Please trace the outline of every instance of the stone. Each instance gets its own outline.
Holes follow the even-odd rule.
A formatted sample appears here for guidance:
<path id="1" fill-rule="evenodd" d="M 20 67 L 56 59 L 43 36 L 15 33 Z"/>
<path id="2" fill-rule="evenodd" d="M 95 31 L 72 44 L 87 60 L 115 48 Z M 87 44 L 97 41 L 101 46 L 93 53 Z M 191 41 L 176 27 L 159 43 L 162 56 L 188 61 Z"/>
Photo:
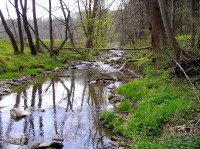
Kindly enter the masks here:
<path id="1" fill-rule="evenodd" d="M 15 108 L 14 108 L 10 110 L 10 114 L 13 119 L 16 120 L 17 120 L 24 117 L 31 115 L 31 112 L 27 111 L 28 110 L 23 110 Z"/>
<path id="2" fill-rule="evenodd" d="M 51 140 L 53 141 L 49 142 L 41 143 L 37 148 L 37 149 L 41 149 L 48 148 L 52 147 L 57 149 L 61 149 L 63 146 L 62 142 L 58 141 Z"/>
<path id="3" fill-rule="evenodd" d="M 20 137 L 22 138 L 11 139 L 13 140 L 8 140 L 9 143 L 17 145 L 27 145 L 28 141 L 28 138 L 26 137 Z"/>
<path id="4" fill-rule="evenodd" d="M 31 145 L 31 149 L 37 149 L 40 144 L 41 143 L 35 143 Z"/>
<path id="5" fill-rule="evenodd" d="M 30 107 L 28 108 L 32 111 L 39 112 L 45 112 L 45 109 L 40 108 L 36 108 Z"/>
<path id="6" fill-rule="evenodd" d="M 103 124 L 104 127 L 108 129 L 113 129 L 114 127 L 108 124 Z"/>
<path id="7" fill-rule="evenodd" d="M 96 84 L 98 82 L 95 80 L 92 81 L 91 80 L 89 84 Z"/>
<path id="8" fill-rule="evenodd" d="M 79 69 L 75 66 L 71 66 L 71 69 Z"/>
<path id="9" fill-rule="evenodd" d="M 10 89 L 6 88 L 0 88 L 0 95 L 6 95 L 11 93 L 12 91 Z"/>

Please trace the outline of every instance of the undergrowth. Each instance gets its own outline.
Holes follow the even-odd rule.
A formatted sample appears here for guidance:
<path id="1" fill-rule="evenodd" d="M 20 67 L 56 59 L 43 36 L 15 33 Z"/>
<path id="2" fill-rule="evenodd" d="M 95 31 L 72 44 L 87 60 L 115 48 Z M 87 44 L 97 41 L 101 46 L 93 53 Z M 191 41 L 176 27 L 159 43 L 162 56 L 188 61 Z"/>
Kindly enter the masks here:
<path id="1" fill-rule="evenodd" d="M 198 108 L 198 103 L 196 100 L 192 90 L 188 83 L 183 80 L 175 78 L 170 76 L 170 69 L 163 69 L 157 58 L 163 56 L 157 56 L 158 53 L 154 52 L 148 52 L 147 56 L 143 51 L 138 57 L 146 55 L 141 61 L 137 63 L 139 68 L 143 70 L 143 75 L 138 79 L 132 81 L 117 88 L 116 93 L 121 94 L 125 96 L 126 101 L 121 103 L 116 109 L 114 113 L 114 119 L 111 119 L 111 121 L 107 120 L 108 124 L 112 124 L 114 127 L 113 131 L 121 134 L 133 140 L 132 148 L 153 148 L 151 149 L 160 148 L 186 148 L 191 149 L 195 148 L 200 147 L 200 143 L 198 143 L 199 136 L 197 135 L 185 137 L 183 136 L 181 137 L 177 136 L 171 137 L 167 136 L 160 140 L 165 124 L 183 125 L 193 120 L 193 123 L 197 123 L 198 119 L 188 115 L 193 111 L 198 114 L 197 110 Z M 131 109 L 133 110 L 129 110 L 130 116 L 128 119 L 120 120 L 124 122 L 119 123 L 116 119 L 120 119 L 116 116 L 115 112 Z M 137 102 L 137 107 L 129 107 L 131 101 Z M 102 119 L 104 119 L 104 114 L 101 115 Z"/>

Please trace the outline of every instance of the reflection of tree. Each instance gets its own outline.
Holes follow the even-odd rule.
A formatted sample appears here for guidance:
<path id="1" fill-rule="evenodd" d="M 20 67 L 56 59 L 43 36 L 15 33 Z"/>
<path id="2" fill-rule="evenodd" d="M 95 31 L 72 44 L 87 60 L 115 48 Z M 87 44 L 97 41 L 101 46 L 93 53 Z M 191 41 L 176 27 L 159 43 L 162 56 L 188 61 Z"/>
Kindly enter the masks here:
<path id="1" fill-rule="evenodd" d="M 6 137 L 9 137 L 10 135 L 11 130 L 12 132 L 13 126 L 12 128 L 13 124 L 13 120 L 10 118 L 6 132 Z M 17 92 L 16 97 L 15 103 L 13 108 L 18 108 L 20 104 L 21 92 Z"/>
<path id="2" fill-rule="evenodd" d="M 31 107 L 35 108 L 33 107 L 35 107 L 35 103 L 36 93 L 38 88 L 36 84 L 34 87 L 33 85 L 32 92 L 31 103 Z"/>
<path id="3" fill-rule="evenodd" d="M 72 69 L 71 74 L 70 89 L 65 85 L 64 81 L 59 78 L 58 77 L 59 82 L 63 85 L 64 88 L 67 92 L 67 97 L 66 97 L 63 99 L 67 98 L 68 102 L 67 100 L 66 111 L 70 110 L 69 109 L 69 107 L 72 112 L 73 110 L 73 104 L 74 100 L 75 88 L 75 73 L 74 75 L 75 71 L 73 70 Z"/>
<path id="4" fill-rule="evenodd" d="M 80 139 L 81 135 L 79 134 L 85 133 L 83 144 L 85 146 L 91 146 L 94 148 L 103 147 L 104 141 L 100 139 L 104 135 L 103 130 L 99 121 L 97 114 L 94 109 L 103 103 L 104 90 L 104 86 L 88 85 L 88 79 L 91 75 L 87 73 L 82 76 L 75 75 L 75 70 L 71 70 L 70 78 L 55 77 L 46 82 L 44 86 L 41 84 L 36 84 L 29 89 L 17 93 L 15 102 L 14 107 L 24 106 L 24 109 L 28 108 L 28 105 L 34 109 L 40 108 L 44 105 L 43 100 L 43 94 L 47 94 L 50 95 L 51 99 L 49 99 L 51 104 L 53 104 L 52 107 L 53 114 L 49 118 L 53 124 L 51 127 L 54 132 L 49 132 L 61 136 L 65 135 L 64 132 L 65 128 L 68 123 L 75 124 L 73 134 L 76 138 L 76 139 Z M 37 135 L 44 137 L 45 133 L 45 124 L 48 120 L 44 119 L 44 114 L 34 112 L 33 116 L 27 117 L 23 119 L 22 133 L 29 138 L 37 139 Z M 64 92 L 60 95 L 65 98 L 59 99 L 59 102 L 64 101 L 65 105 L 65 112 L 60 120 L 58 117 L 60 114 L 58 110 L 57 99 L 57 95 L 60 89 L 60 84 Z M 12 132 L 15 124 L 12 120 L 10 120 L 6 129 L 6 133 L 8 137 L 12 136 Z M 73 106 L 76 102 L 76 101 L 81 104 L 79 108 L 81 108 L 74 112 L 79 113 L 77 117 L 69 116 L 68 112 L 76 110 Z M 89 109 L 86 105 L 86 113 L 84 113 L 85 110 L 84 103 L 88 103 Z M 0 136 L 1 134 L 1 120 L 0 116 Z M 81 87 L 75 83 L 80 83 L 82 89 L 78 90 Z M 75 99 L 75 94 L 79 94 L 78 98 Z M 82 130 L 83 128 L 82 126 L 86 127 L 86 130 Z M 86 119 L 87 124 L 83 123 Z"/>
<path id="5" fill-rule="evenodd" d="M 28 97 L 27 99 L 27 93 L 25 89 L 23 92 L 24 104 L 24 111 L 27 107 L 28 109 L 27 101 Z"/>
<path id="6" fill-rule="evenodd" d="M 0 109 L 0 148 L 3 148 L 3 141 L 2 143 L 3 134 L 2 121 L 2 115 L 1 117 L 2 113 Z"/>
<path id="7" fill-rule="evenodd" d="M 51 79 L 52 89 L 52 98 L 53 96 L 52 100 L 53 98 L 53 103 L 54 117 L 54 121 L 55 133 L 58 134 L 58 130 L 57 119 L 56 104 L 56 101 L 55 103 L 56 97 L 55 84 L 55 79 Z"/>
<path id="8" fill-rule="evenodd" d="M 16 96 L 16 104 L 15 102 L 14 108 L 18 108 L 20 103 L 21 93 L 22 92 L 18 92 Z"/>
<path id="9" fill-rule="evenodd" d="M 38 108 L 41 108 L 42 104 L 42 85 L 39 85 L 38 88 L 38 101 L 39 99 L 38 104 Z"/>

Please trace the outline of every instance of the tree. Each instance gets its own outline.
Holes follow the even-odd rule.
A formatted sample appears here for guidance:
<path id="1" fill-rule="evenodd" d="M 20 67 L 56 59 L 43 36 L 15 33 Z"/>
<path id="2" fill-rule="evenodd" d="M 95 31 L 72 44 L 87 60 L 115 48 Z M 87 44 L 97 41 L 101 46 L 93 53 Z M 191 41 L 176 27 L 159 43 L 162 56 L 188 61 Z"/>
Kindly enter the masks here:
<path id="1" fill-rule="evenodd" d="M 94 33 L 94 29 L 95 21 L 97 14 L 99 4 L 99 0 L 93 0 L 95 1 L 90 0 L 86 0 L 85 3 L 83 3 L 85 10 L 86 19 L 86 23 L 84 24 L 83 16 L 80 6 L 80 0 L 77 0 L 78 4 L 79 13 L 81 21 L 82 26 L 84 30 L 85 35 L 87 39 L 86 44 L 86 48 L 91 48 L 95 45 L 93 45 Z"/>
<path id="2" fill-rule="evenodd" d="M 29 23 L 27 19 L 27 0 L 24 0 L 24 6 L 22 0 L 20 0 L 20 3 L 22 11 L 22 15 L 24 28 L 26 33 L 29 44 L 30 50 L 32 55 L 37 55 L 37 52 L 34 46 L 31 33 L 29 27 Z"/>
<path id="3" fill-rule="evenodd" d="M 164 0 L 158 0 L 160 8 L 160 10 L 163 22 L 164 28 L 165 28 L 165 32 L 167 36 L 169 43 L 172 49 L 173 49 L 177 60 L 180 60 L 181 57 L 180 52 L 181 54 L 181 49 L 176 39 L 172 30 L 170 26 L 170 23 L 168 17 L 166 4 Z"/>
<path id="4" fill-rule="evenodd" d="M 145 0 L 145 5 L 147 13 L 149 20 L 149 27 L 151 34 L 151 44 L 154 50 L 155 49 L 159 49 L 165 47 L 166 43 L 165 28 L 164 30 L 163 23 L 160 11 L 161 11 L 158 4 L 158 1 L 152 0 Z"/>
<path id="5" fill-rule="evenodd" d="M 175 5 L 176 1 L 175 0 L 171 0 L 171 5 L 172 9 L 171 7 L 172 12 L 171 17 L 171 27 L 173 32 L 175 32 Z"/>
<path id="6" fill-rule="evenodd" d="M 36 5 L 35 0 L 32 0 L 33 14 L 33 19 L 34 25 L 35 35 L 36 33 L 35 38 L 35 46 L 37 50 L 40 49 L 39 38 L 38 26 L 36 14 Z"/>
<path id="7" fill-rule="evenodd" d="M 51 0 L 49 0 L 49 26 L 50 40 L 50 50 L 53 51 L 53 32 L 52 19 L 52 10 L 51 6 L 52 8 L 51 4 Z"/>
<path id="8" fill-rule="evenodd" d="M 15 0 L 15 5 L 14 3 L 15 7 L 15 8 L 17 16 L 18 31 L 19 35 L 20 47 L 20 52 L 21 54 L 24 53 L 24 44 L 23 35 L 22 28 L 21 19 L 18 6 L 18 0 Z"/>
<path id="9" fill-rule="evenodd" d="M 14 48 L 14 53 L 17 54 L 19 54 L 19 49 L 13 34 L 10 30 L 2 13 L 1 8 L 0 11 L 0 17 L 5 30 L 9 37 L 12 44 L 13 50 Z"/>
<path id="10" fill-rule="evenodd" d="M 68 36 L 69 24 L 70 12 L 68 9 L 68 17 L 66 14 L 64 6 L 64 2 L 62 0 L 58 0 L 60 1 L 61 8 L 64 18 L 64 22 L 63 22 L 65 26 L 64 37 L 63 41 L 62 42 L 58 48 L 52 51 L 56 54 L 58 54 L 58 53 L 63 47 L 67 41 L 68 40 Z M 72 43 L 73 45 L 73 41 L 71 41 Z M 67 7 L 66 8 L 67 10 Z"/>

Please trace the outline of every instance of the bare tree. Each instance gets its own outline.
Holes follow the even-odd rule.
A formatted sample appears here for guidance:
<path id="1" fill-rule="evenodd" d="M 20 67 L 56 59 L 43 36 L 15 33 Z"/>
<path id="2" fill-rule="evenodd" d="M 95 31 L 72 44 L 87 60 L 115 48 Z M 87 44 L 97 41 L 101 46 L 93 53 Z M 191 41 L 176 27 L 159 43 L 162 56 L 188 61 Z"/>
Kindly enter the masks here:
<path id="1" fill-rule="evenodd" d="M 36 14 L 36 5 L 35 0 L 32 0 L 33 14 L 34 28 L 36 36 L 35 37 L 35 46 L 38 51 L 40 49 L 39 38 L 38 26 Z"/>
<path id="2" fill-rule="evenodd" d="M 15 0 L 15 5 L 14 3 L 15 7 L 15 8 L 17 16 L 18 31 L 19 35 L 20 47 L 20 53 L 24 53 L 24 42 L 23 37 L 22 26 L 21 19 L 18 6 L 18 0 Z"/>
<path id="3" fill-rule="evenodd" d="M 17 54 L 19 54 L 19 49 L 17 45 L 16 41 L 13 34 L 10 30 L 2 13 L 2 12 L 0 8 L 0 17 L 5 30 L 9 37 L 11 41 L 13 49 L 14 49 L 14 53 Z"/>
<path id="4" fill-rule="evenodd" d="M 22 1 L 23 0 L 20 0 L 21 10 L 22 8 L 22 14 L 24 27 L 27 37 L 29 44 L 30 50 L 32 55 L 37 55 L 37 51 L 35 49 L 33 42 L 31 33 L 29 28 L 29 24 L 27 18 L 27 0 L 24 0 L 24 5 Z"/>
<path id="5" fill-rule="evenodd" d="M 51 0 L 49 0 L 49 26 L 50 40 L 50 50 L 53 51 L 53 32 L 52 19 L 52 11 Z"/>

